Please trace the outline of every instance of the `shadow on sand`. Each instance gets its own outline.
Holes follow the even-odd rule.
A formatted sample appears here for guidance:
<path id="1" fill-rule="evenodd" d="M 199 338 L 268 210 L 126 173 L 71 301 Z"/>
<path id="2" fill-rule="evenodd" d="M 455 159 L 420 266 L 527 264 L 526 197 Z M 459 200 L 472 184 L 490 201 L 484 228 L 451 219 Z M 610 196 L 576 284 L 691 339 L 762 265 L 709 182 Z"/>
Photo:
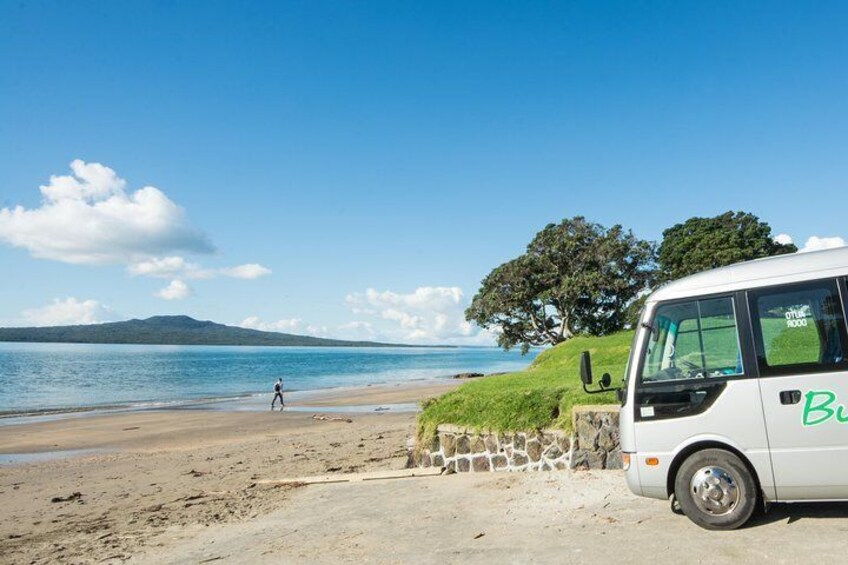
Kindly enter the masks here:
<path id="1" fill-rule="evenodd" d="M 778 522 L 785 521 L 790 524 L 806 518 L 822 519 L 835 518 L 848 518 L 848 502 L 807 502 L 803 503 L 782 503 L 770 505 L 767 512 L 759 512 L 755 514 L 745 527 L 752 528 Z"/>

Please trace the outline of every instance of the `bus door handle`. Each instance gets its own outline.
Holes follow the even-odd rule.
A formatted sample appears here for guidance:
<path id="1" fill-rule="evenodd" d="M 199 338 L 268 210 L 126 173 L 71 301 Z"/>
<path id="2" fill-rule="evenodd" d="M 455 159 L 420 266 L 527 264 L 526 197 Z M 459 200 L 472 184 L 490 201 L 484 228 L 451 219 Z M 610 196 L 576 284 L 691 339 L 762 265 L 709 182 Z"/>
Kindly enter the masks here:
<path id="1" fill-rule="evenodd" d="M 800 390 L 787 390 L 779 392 L 780 400 L 781 404 L 786 405 L 790 405 L 799 403 L 801 399 L 801 394 Z"/>

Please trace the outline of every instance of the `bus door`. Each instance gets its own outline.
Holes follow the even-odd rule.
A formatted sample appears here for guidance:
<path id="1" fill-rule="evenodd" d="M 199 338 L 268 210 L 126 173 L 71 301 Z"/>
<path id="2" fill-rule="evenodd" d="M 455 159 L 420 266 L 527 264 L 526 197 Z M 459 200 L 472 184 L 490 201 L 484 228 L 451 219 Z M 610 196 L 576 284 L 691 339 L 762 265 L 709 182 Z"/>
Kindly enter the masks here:
<path id="1" fill-rule="evenodd" d="M 842 297 L 844 282 L 826 280 L 814 282 L 766 288 L 747 293 L 760 377 L 759 381 L 778 500 L 848 499 L 848 359 L 848 341 Z"/>

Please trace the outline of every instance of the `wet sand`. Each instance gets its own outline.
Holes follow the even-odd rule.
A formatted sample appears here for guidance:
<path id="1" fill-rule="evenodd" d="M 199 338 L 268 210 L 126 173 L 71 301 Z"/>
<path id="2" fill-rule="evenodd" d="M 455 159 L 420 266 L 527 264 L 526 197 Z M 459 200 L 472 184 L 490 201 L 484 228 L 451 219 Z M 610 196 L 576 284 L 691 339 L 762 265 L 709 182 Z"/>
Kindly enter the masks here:
<path id="1" fill-rule="evenodd" d="M 415 413 L 401 409 L 456 387 L 459 382 L 447 380 L 324 391 L 290 396 L 291 412 L 268 411 L 270 397 L 239 404 L 92 415 L 0 427 L 0 461 L 17 463 L 0 465 L 0 554 L 7 563 L 86 562 L 120 562 L 161 547 L 168 534 L 258 518 L 285 506 L 295 487 L 264 487 L 257 480 L 404 468 L 407 443 L 415 431 Z M 314 419 L 313 414 L 353 420 Z M 377 412 L 369 407 L 388 408 Z"/>

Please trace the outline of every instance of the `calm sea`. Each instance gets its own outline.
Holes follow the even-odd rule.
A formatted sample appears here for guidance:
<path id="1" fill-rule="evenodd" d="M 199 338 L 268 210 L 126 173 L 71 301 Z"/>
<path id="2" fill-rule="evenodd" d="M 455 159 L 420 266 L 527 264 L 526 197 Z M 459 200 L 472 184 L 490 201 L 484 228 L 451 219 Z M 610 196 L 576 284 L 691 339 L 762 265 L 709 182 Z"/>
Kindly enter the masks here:
<path id="1" fill-rule="evenodd" d="M 41 344 L 0 343 L 0 412 L 21 412 L 117 405 L 153 405 L 205 398 L 223 398 L 269 392 L 277 377 L 283 377 L 285 390 L 305 390 L 397 382 L 444 377 L 463 372 L 496 372 L 517 370 L 527 366 L 536 354 L 532 351 L 525 356 L 492 348 L 317 348 Z"/>

